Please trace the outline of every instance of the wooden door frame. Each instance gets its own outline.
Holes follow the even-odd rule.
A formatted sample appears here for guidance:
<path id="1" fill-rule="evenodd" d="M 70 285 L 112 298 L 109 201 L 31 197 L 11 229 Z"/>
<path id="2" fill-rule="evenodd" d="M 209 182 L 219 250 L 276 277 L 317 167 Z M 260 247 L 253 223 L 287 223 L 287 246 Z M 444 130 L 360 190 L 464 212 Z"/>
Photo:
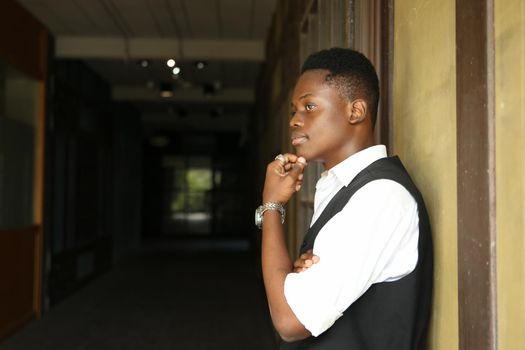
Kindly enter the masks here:
<path id="1" fill-rule="evenodd" d="M 457 147 L 458 255 L 459 340 L 459 349 L 496 350 L 497 344 L 496 269 L 495 144 L 495 108 L 494 59 L 495 55 L 494 34 L 494 7 L 493 0 L 482 1 L 476 0 L 456 0 L 456 49 Z"/>

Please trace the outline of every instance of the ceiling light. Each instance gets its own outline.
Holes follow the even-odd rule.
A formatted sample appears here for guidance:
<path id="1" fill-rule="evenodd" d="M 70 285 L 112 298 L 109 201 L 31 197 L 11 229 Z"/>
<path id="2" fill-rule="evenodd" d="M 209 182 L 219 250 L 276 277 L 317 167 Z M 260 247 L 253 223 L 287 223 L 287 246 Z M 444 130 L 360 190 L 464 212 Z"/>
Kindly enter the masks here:
<path id="1" fill-rule="evenodd" d="M 200 70 L 204 69 L 206 66 L 207 65 L 206 62 L 202 61 L 198 61 L 196 62 L 195 63 L 195 67 Z"/>
<path id="2" fill-rule="evenodd" d="M 168 98 L 173 96 L 173 88 L 172 84 L 168 83 L 161 83 L 160 86 L 160 96 L 164 98 Z"/>
<path id="3" fill-rule="evenodd" d="M 174 75 L 178 75 L 180 73 L 181 69 L 180 67 L 174 67 L 172 71 Z"/>
<path id="4" fill-rule="evenodd" d="M 167 66 L 170 67 L 170 68 L 175 66 L 176 65 L 176 61 L 173 59 L 168 59 L 167 62 Z"/>
<path id="5" fill-rule="evenodd" d="M 160 95 L 163 98 L 169 98 L 173 96 L 173 92 L 168 90 L 161 90 Z"/>
<path id="6" fill-rule="evenodd" d="M 139 60 L 138 64 L 142 67 L 145 68 L 147 68 L 149 66 L 150 62 L 149 60 L 143 59 L 144 60 Z"/>

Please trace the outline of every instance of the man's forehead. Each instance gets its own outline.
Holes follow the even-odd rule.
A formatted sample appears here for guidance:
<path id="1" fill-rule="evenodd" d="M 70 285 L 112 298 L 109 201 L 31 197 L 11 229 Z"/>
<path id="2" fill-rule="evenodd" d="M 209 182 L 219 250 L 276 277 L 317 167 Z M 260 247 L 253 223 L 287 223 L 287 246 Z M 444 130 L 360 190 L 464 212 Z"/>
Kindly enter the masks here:
<path id="1" fill-rule="evenodd" d="M 331 74 L 331 72 L 327 69 L 312 69 L 304 71 L 299 77 L 299 80 L 304 79 L 321 79 L 325 80 L 327 76 Z"/>
<path id="2" fill-rule="evenodd" d="M 294 99 L 300 99 L 314 95 L 316 91 L 323 90 L 331 87 L 327 82 L 326 78 L 330 73 L 326 70 L 310 70 L 303 73 L 299 78 L 295 85 L 293 93 Z"/>
<path id="3" fill-rule="evenodd" d="M 292 107 L 294 104 L 294 100 L 296 101 L 300 101 L 309 97 L 311 97 L 315 95 L 311 92 L 307 92 L 299 96 L 295 97 L 295 93 L 293 97 L 292 98 L 292 102 L 291 100 L 290 104 Z"/>

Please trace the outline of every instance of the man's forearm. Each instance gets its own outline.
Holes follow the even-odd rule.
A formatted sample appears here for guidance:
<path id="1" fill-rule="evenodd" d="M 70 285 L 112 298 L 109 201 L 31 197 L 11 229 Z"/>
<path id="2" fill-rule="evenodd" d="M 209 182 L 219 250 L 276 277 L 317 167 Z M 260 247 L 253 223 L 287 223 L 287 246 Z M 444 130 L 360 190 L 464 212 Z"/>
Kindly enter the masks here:
<path id="1" fill-rule="evenodd" d="M 262 263 L 263 277 L 269 305 L 273 323 L 275 327 L 283 339 L 287 341 L 291 341 L 303 339 L 311 335 L 298 320 L 286 301 L 284 294 L 284 282 L 288 273 L 292 272 L 292 263 L 287 250 L 284 235 L 280 214 L 272 210 L 264 212 L 264 219 L 262 237 Z"/>

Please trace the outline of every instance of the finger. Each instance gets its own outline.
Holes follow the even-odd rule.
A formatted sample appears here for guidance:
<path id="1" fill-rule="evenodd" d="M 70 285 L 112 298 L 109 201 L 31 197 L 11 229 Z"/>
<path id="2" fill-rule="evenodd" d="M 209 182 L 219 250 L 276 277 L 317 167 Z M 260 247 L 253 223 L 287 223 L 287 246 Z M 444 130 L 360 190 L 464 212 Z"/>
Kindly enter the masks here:
<path id="1" fill-rule="evenodd" d="M 290 162 L 288 162 L 286 157 L 282 154 L 278 155 L 283 157 L 276 157 L 270 164 L 269 162 L 269 167 L 271 167 L 275 173 L 281 174 L 285 173 L 285 166 Z"/>
<path id="2" fill-rule="evenodd" d="M 295 267 L 304 267 L 305 265 L 305 261 L 308 259 L 299 259 L 295 261 L 294 264 Z"/>
<path id="3" fill-rule="evenodd" d="M 295 186 L 295 190 L 298 191 L 299 191 L 302 186 L 303 182 L 304 181 L 296 181 Z"/>
<path id="4" fill-rule="evenodd" d="M 289 171 L 290 171 L 293 165 L 290 163 L 283 163 L 278 159 L 277 159 L 268 165 L 273 168 L 274 173 L 278 174 L 279 176 L 283 176 L 287 175 Z"/>
<path id="5" fill-rule="evenodd" d="M 305 165 L 306 163 L 306 159 L 305 161 L 304 157 L 298 157 L 297 155 L 289 153 L 284 153 L 286 154 L 282 154 L 284 159 L 284 163 L 283 161 L 279 159 L 275 159 L 272 163 L 276 163 L 285 166 L 283 165 L 290 164 L 294 164 L 298 161 L 302 161 Z"/>
<path id="6" fill-rule="evenodd" d="M 287 153 L 283 155 L 285 159 L 283 163 L 281 160 L 277 159 L 276 161 L 277 169 L 278 169 L 280 174 L 287 175 L 288 172 L 293 169 L 294 165 L 296 162 L 298 158 L 296 155 L 288 153 Z"/>
<path id="7" fill-rule="evenodd" d="M 286 153 L 284 154 L 283 154 L 286 161 L 285 163 L 295 163 L 297 161 L 298 157 L 297 155 L 290 153 Z"/>
<path id="8" fill-rule="evenodd" d="M 301 254 L 300 258 L 304 260 L 305 259 L 306 259 L 310 258 L 312 254 L 312 250 L 308 250 L 308 251 L 302 254 Z"/>
<path id="9" fill-rule="evenodd" d="M 319 262 L 320 260 L 320 258 L 318 256 L 314 255 L 313 255 L 311 259 L 314 264 Z"/>
<path id="10" fill-rule="evenodd" d="M 293 167 L 288 173 L 292 179 L 297 180 L 299 176 L 299 174 L 302 174 L 306 165 L 306 161 L 302 162 L 298 160 L 293 166 Z M 302 157 L 298 158 L 299 159 Z"/>
<path id="11" fill-rule="evenodd" d="M 282 167 L 284 167 L 290 164 L 294 164 L 297 160 L 298 157 L 296 155 L 288 153 L 284 153 L 286 154 L 282 154 L 282 159 L 275 159 L 273 163 L 275 163 Z"/>
<path id="12" fill-rule="evenodd" d="M 305 166 L 307 161 L 302 157 L 298 157 L 297 155 L 289 153 L 285 153 L 287 154 L 283 154 L 284 160 L 284 164 L 282 160 L 278 159 L 275 160 L 270 164 L 276 174 L 283 176 L 285 176 L 289 174 L 291 170 L 295 169 L 298 162 Z M 302 174 L 302 170 L 298 172 Z"/>
<path id="13" fill-rule="evenodd" d="M 293 266 L 297 268 L 300 267 L 304 266 L 305 260 L 309 259 L 313 256 L 312 249 L 310 249 L 305 252 L 306 253 L 301 254 L 299 258 L 298 259 L 294 261 Z"/>

